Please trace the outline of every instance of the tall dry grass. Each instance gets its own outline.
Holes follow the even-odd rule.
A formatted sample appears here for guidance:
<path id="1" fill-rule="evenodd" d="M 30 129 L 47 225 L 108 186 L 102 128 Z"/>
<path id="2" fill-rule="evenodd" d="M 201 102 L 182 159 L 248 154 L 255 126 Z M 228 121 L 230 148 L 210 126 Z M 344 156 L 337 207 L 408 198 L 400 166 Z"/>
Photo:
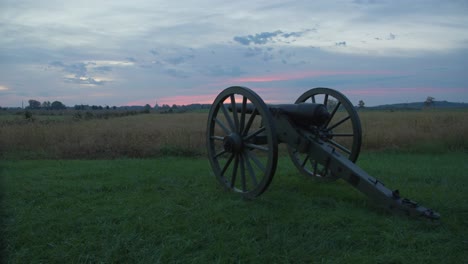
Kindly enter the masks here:
<path id="1" fill-rule="evenodd" d="M 147 157 L 170 154 L 175 155 L 205 155 L 205 137 L 207 113 L 185 113 L 183 114 L 146 114 L 116 118 L 84 120 L 76 121 L 71 118 L 50 122 L 44 120 L 40 121 L 27 122 L 16 116 L 17 120 L 0 121 L 0 154 L 5 157 L 34 158 L 78 158 L 82 159 L 93 158 L 140 157 Z M 363 150 L 374 150 L 395 149 L 413 151 L 448 151 L 452 150 L 463 151 L 468 151 L 468 111 L 449 111 L 445 112 L 429 111 L 419 112 L 360 112 L 363 131 Z"/>
<path id="2" fill-rule="evenodd" d="M 0 125 L 0 150 L 2 154 L 39 157 L 66 158 L 112 158 L 125 156 L 130 157 L 146 157 L 164 154 L 191 155 L 203 153 L 205 138 L 206 114 L 192 113 L 168 115 L 150 114 L 108 119 L 99 119 L 75 121 L 71 120 L 65 120 L 61 122 L 10 122 L 6 125 Z"/>
<path id="3" fill-rule="evenodd" d="M 405 150 L 428 151 L 468 151 L 468 112 L 464 111 L 398 111 L 394 112 L 359 112 L 362 125 L 363 133 L 363 149 L 372 150 L 399 149 Z"/>

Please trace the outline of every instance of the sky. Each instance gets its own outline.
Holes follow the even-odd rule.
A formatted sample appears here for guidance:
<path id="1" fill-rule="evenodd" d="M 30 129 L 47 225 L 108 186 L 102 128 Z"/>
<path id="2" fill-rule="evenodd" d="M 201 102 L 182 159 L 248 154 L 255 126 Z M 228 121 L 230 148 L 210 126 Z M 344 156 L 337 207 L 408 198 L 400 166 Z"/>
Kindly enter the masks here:
<path id="1" fill-rule="evenodd" d="M 251 88 L 268 103 L 293 103 L 301 94 L 314 87 L 328 87 L 343 92 L 356 106 L 360 99 L 368 106 L 395 103 L 422 102 L 430 95 L 437 101 L 468 102 L 468 0 L 462 0 L 327 0 L 322 1 L 252 0 L 248 1 L 206 0 L 189 1 L 127 0 L 83 0 L 77 1 L 55 0 L 0 0 L 0 107 L 20 107 L 31 99 L 39 101 L 59 101 L 68 106 L 79 104 L 110 106 L 137 105 L 211 103 L 222 90 L 230 86 L 243 86 Z"/>

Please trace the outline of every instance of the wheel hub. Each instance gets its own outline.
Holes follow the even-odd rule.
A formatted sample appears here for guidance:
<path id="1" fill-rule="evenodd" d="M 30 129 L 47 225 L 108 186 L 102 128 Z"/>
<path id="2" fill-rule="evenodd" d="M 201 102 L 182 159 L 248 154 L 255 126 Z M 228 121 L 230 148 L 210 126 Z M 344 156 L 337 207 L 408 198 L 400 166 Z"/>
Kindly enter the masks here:
<path id="1" fill-rule="evenodd" d="M 231 133 L 231 134 L 224 137 L 223 142 L 223 146 L 225 151 L 232 153 L 238 153 L 242 151 L 243 147 L 243 142 L 241 137 L 236 133 Z"/>

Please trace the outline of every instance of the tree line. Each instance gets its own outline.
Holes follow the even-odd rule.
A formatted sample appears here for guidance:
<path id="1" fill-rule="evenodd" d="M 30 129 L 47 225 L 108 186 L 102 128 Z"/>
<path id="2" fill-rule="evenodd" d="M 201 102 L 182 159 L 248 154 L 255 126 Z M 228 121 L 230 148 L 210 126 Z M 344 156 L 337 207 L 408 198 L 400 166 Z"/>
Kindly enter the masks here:
<path id="1" fill-rule="evenodd" d="M 148 103 L 144 106 L 124 106 L 118 107 L 114 106 L 110 107 L 111 106 L 86 105 L 80 104 L 73 107 L 76 110 L 107 110 L 114 109 L 112 110 L 121 109 L 134 109 L 150 111 L 152 109 L 164 113 L 182 112 L 194 110 L 204 109 L 208 109 L 212 106 L 208 104 L 201 104 L 179 105 L 173 104 L 172 106 L 165 104 L 161 105 L 161 106 L 156 103 L 154 107 L 151 107 Z M 42 102 L 32 99 L 28 101 L 28 105 L 26 109 L 36 110 L 34 109 L 51 110 L 63 110 L 68 108 L 62 102 L 58 101 L 52 101 L 54 102 L 46 101 Z M 434 97 L 428 96 L 424 102 L 423 101 L 425 107 L 430 107 L 434 105 Z M 359 100 L 358 104 L 356 107 L 361 109 L 365 108 L 365 103 L 363 100 Z M 331 101 L 330 104 L 334 104 Z"/>
<path id="2" fill-rule="evenodd" d="M 163 113 L 173 113 L 189 111 L 194 110 L 204 109 L 208 109 L 212 106 L 209 104 L 201 104 L 179 105 L 174 104 L 171 106 L 167 104 L 159 105 L 156 103 L 153 108 L 151 105 L 147 104 L 143 106 L 121 106 L 119 107 L 115 106 L 87 105 L 83 104 L 75 105 L 72 107 L 68 107 L 59 101 L 52 101 L 54 102 L 47 101 L 41 102 L 37 100 L 31 99 L 28 102 L 27 110 L 64 110 L 68 108 L 76 110 L 118 110 L 143 110 L 147 111 L 154 110 Z"/>
<path id="3" fill-rule="evenodd" d="M 53 101 L 52 103 L 49 101 L 45 101 L 42 103 L 39 101 L 31 99 L 31 100 L 28 101 L 29 105 L 25 108 L 30 109 L 36 109 L 55 110 L 62 110 L 67 108 L 62 102 L 58 101 Z"/>

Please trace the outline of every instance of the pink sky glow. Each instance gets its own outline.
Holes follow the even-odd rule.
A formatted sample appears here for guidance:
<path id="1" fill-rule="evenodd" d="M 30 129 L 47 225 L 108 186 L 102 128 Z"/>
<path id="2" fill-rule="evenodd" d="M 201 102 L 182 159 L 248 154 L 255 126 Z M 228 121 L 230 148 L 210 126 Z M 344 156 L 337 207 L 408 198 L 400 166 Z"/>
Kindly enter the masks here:
<path id="1" fill-rule="evenodd" d="M 347 91 L 344 93 L 351 95 L 379 96 L 397 95 L 402 94 L 408 93 L 415 94 L 425 94 L 429 95 L 449 93 L 457 93 L 462 92 L 468 90 L 464 88 L 448 88 L 426 87 L 422 87 L 402 88 L 398 87 L 392 88 L 382 88 L 374 87 L 376 88 L 359 89 L 355 89 Z"/>
<path id="2" fill-rule="evenodd" d="M 150 100 L 146 99 L 128 102 L 124 105 L 142 105 L 149 104 L 153 107 L 156 103 L 160 106 L 166 104 L 171 106 L 175 104 L 178 105 L 202 104 L 209 104 L 213 103 L 214 99 L 216 98 L 217 94 L 206 94 L 204 95 L 182 95 L 163 97 L 155 99 Z"/>
<path id="3" fill-rule="evenodd" d="M 395 73 L 390 71 L 304 71 L 302 72 L 295 72 L 283 73 L 267 75 L 260 76 L 244 77 L 234 78 L 230 80 L 231 83 L 248 82 L 246 83 L 266 82 L 281 81 L 290 80 L 294 80 L 307 78 L 314 77 L 326 76 L 339 75 L 379 75 L 390 74 Z"/>
<path id="4" fill-rule="evenodd" d="M 380 97 L 405 94 L 415 94 L 425 96 L 429 96 L 431 95 L 437 98 L 437 94 L 456 93 L 467 90 L 463 88 L 448 88 L 426 87 L 414 87 L 412 88 L 408 87 L 404 88 L 400 87 L 390 88 L 386 88 L 374 87 L 376 88 L 360 89 L 356 90 L 352 89 L 341 91 L 347 96 L 363 96 Z M 184 96 L 184 95 L 164 97 L 152 100 L 151 104 L 147 100 L 133 101 L 126 104 L 129 105 L 144 105 L 148 102 L 152 107 L 157 102 L 160 106 L 164 104 L 172 106 L 173 104 L 180 105 L 187 105 L 196 103 L 205 104 L 211 104 L 217 96 L 219 94 L 205 94 L 203 95 L 190 95 Z M 284 88 L 273 87 L 267 88 L 263 87 L 261 88 L 249 87 L 262 97 L 265 103 L 288 103 L 288 102 L 292 103 L 303 93 L 300 92 L 291 96 L 291 98 L 285 98 Z M 225 88 L 220 88 L 219 93 Z M 421 98 L 422 101 L 425 98 Z"/>

